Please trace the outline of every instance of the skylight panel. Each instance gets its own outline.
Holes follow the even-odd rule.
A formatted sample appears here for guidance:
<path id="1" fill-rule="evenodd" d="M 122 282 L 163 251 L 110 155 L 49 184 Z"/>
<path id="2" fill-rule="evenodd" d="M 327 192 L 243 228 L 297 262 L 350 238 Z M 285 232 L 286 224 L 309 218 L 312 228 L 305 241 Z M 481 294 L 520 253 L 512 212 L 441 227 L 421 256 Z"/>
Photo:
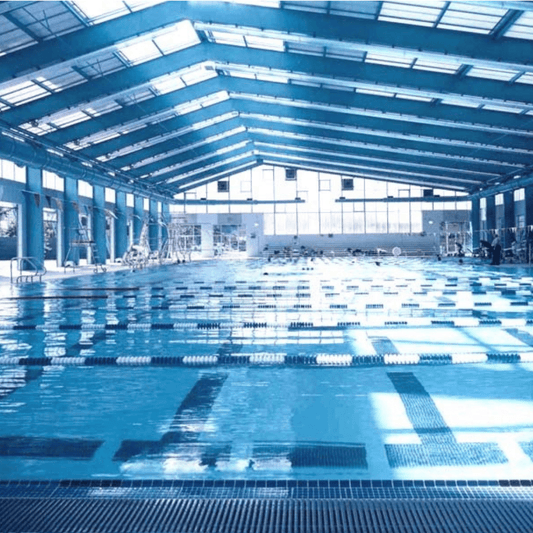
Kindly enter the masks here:
<path id="1" fill-rule="evenodd" d="M 520 108 L 512 107 L 508 107 L 493 105 L 484 105 L 483 108 L 485 110 L 489 110 L 501 112 L 513 113 L 518 114 L 524 111 Z"/>
<path id="2" fill-rule="evenodd" d="M 251 72 L 239 71 L 235 71 L 231 70 L 233 71 L 229 71 L 230 76 L 248 79 L 256 79 L 256 78 L 255 74 Z"/>
<path id="3" fill-rule="evenodd" d="M 435 2 L 430 6 L 416 2 L 384 2 L 378 20 L 399 23 L 426 26 L 433 26 L 438 19 L 444 2 Z"/>
<path id="4" fill-rule="evenodd" d="M 365 62 L 367 63 L 371 63 L 404 68 L 409 68 L 412 62 L 412 58 L 403 58 L 399 57 L 373 53 L 368 53 Z"/>
<path id="5" fill-rule="evenodd" d="M 200 41 L 199 37 L 192 24 L 189 20 L 184 20 L 172 27 L 172 30 L 156 37 L 154 40 L 155 43 L 164 54 L 172 53 L 189 47 L 199 43 Z"/>
<path id="6" fill-rule="evenodd" d="M 85 113 L 81 111 L 77 111 L 72 113 L 66 114 L 53 120 L 53 124 L 59 128 L 67 127 L 90 119 L 90 117 Z"/>
<path id="7" fill-rule="evenodd" d="M 152 41 L 144 41 L 131 45 L 119 48 L 120 53 L 133 65 L 136 65 L 161 56 L 161 52 Z"/>
<path id="8" fill-rule="evenodd" d="M 284 51 L 284 44 L 283 40 L 279 39 L 263 37 L 253 36 L 246 36 L 245 39 L 248 46 L 252 48 L 264 49 L 265 50 Z"/>
<path id="9" fill-rule="evenodd" d="M 499 80 L 504 81 L 508 81 L 515 77 L 520 72 L 511 70 L 503 70 L 489 69 L 477 67 L 473 67 L 468 71 L 467 76 L 474 77 Z"/>
<path id="10" fill-rule="evenodd" d="M 478 108 L 479 104 L 471 101 L 459 99 L 447 98 L 441 99 L 441 103 L 448 105 L 452 105 L 471 108 Z"/>
<path id="11" fill-rule="evenodd" d="M 476 33 L 481 33 L 488 34 L 496 25 L 500 20 L 502 16 L 506 14 L 507 9 L 492 8 L 463 3 L 453 3 L 446 11 L 437 27 L 439 28 L 457 30 Z"/>
<path id="12" fill-rule="evenodd" d="M 118 103 L 113 100 L 98 102 L 93 104 L 85 110 L 88 114 L 94 117 L 122 108 Z"/>
<path id="13" fill-rule="evenodd" d="M 122 0 L 74 0 L 73 2 L 84 15 L 91 21 L 99 22 L 119 16 L 129 12 L 125 4 Z"/>
<path id="14" fill-rule="evenodd" d="M 533 12 L 525 12 L 513 26 L 505 33 L 505 37 L 508 37 L 533 40 Z"/>
<path id="15" fill-rule="evenodd" d="M 394 93 L 386 91 L 376 90 L 372 90 L 368 89 L 358 88 L 357 93 L 373 95 L 389 97 L 394 97 Z"/>
<path id="16" fill-rule="evenodd" d="M 235 34 L 229 32 L 211 31 L 211 35 L 213 39 L 217 44 L 221 44 L 237 46 L 245 47 L 246 45 L 243 35 Z"/>
<path id="17" fill-rule="evenodd" d="M 184 115 L 194 111 L 200 110 L 203 107 L 196 101 L 191 101 L 193 102 L 188 102 L 175 107 L 174 109 L 177 114 L 180 115 Z"/>
<path id="18" fill-rule="evenodd" d="M 57 128 L 45 123 L 40 123 L 37 125 L 32 124 L 25 124 L 20 126 L 20 128 L 31 133 L 39 136 L 44 135 L 56 130 Z"/>
<path id="19" fill-rule="evenodd" d="M 50 94 L 47 90 L 36 84 L 30 81 L 25 81 L 25 82 L 12 86 L 4 91 L 0 91 L 0 98 L 9 103 L 15 105 L 32 101 L 41 98 Z"/>
<path id="20" fill-rule="evenodd" d="M 396 97 L 402 99 L 406 99 L 410 100 L 427 102 L 431 102 L 433 99 L 429 97 L 418 96 L 410 94 L 397 94 Z"/>
<path id="21" fill-rule="evenodd" d="M 322 88 L 326 89 L 337 90 L 352 92 L 355 90 L 353 89 L 354 88 L 337 85 L 322 84 Z"/>
<path id="22" fill-rule="evenodd" d="M 515 81 L 518 83 L 531 84 L 533 84 L 533 73 L 529 72 L 525 73 Z"/>
<path id="23" fill-rule="evenodd" d="M 180 77 L 175 75 L 173 77 L 172 75 L 166 78 L 160 79 L 152 83 L 152 87 L 161 95 L 170 92 L 181 89 L 181 88 L 185 87 L 185 83 L 183 81 Z"/>
<path id="24" fill-rule="evenodd" d="M 190 70 L 181 75 L 181 78 L 184 82 L 188 86 L 199 83 L 206 80 L 217 76 L 217 73 L 213 70 L 207 69 L 205 65 L 201 65 Z"/>
<path id="25" fill-rule="evenodd" d="M 452 64 L 438 61 L 418 59 L 414 65 L 412 69 L 424 70 L 443 73 L 454 74 L 457 70 L 458 66 L 456 64 Z"/>
<path id="26" fill-rule="evenodd" d="M 288 78 L 286 77 L 274 75 L 260 73 L 258 74 L 257 75 L 257 79 L 261 81 L 265 81 L 277 83 L 288 83 Z"/>

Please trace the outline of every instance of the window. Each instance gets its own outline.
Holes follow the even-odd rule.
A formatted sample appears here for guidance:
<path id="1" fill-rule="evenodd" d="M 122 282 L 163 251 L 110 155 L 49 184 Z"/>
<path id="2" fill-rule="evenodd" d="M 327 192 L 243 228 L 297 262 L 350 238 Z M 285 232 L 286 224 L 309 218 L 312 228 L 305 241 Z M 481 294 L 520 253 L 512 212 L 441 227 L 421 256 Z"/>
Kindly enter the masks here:
<path id="1" fill-rule="evenodd" d="M 229 181 L 225 180 L 227 181 L 218 181 L 217 184 L 217 191 L 220 193 L 229 193 Z"/>
<path id="2" fill-rule="evenodd" d="M 26 183 L 26 174 L 25 167 L 21 167 L 10 161 L 6 160 L 0 159 L 0 178 L 1 178 L 22 183 Z"/>
<path id="3" fill-rule="evenodd" d="M 345 191 L 352 191 L 354 190 L 354 186 L 353 179 L 351 178 L 343 178 L 342 181 L 342 190 Z"/>
<path id="4" fill-rule="evenodd" d="M 495 205 L 503 205 L 504 203 L 504 195 L 502 194 L 496 194 L 495 197 Z"/>
<path id="5" fill-rule="evenodd" d="M 133 194 L 127 193 L 126 198 L 126 206 L 129 207 L 134 207 L 134 198 Z"/>
<path id="6" fill-rule="evenodd" d="M 525 189 L 523 188 L 519 188 L 521 189 L 516 189 L 514 192 L 514 201 L 520 201 L 525 200 Z"/>
<path id="7" fill-rule="evenodd" d="M 109 188 L 105 188 L 105 201 L 111 203 L 116 203 L 116 191 L 113 189 Z"/>
<path id="8" fill-rule="evenodd" d="M 90 198 L 93 198 L 93 189 L 92 185 L 82 180 L 78 180 L 78 195 Z"/>
<path id="9" fill-rule="evenodd" d="M 44 170 L 43 171 L 42 177 L 43 187 L 45 188 L 58 191 L 64 191 L 64 179 L 58 176 L 54 173 Z"/>
<path id="10" fill-rule="evenodd" d="M 143 209 L 148 212 L 150 203 L 148 198 L 144 198 L 143 201 Z"/>

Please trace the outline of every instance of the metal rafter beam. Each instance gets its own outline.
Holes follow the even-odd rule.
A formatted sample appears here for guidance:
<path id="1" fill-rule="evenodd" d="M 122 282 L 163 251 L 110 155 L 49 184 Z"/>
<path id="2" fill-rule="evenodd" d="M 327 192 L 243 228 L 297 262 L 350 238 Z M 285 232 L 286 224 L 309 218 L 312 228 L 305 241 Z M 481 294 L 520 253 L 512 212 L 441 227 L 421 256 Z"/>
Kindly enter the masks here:
<path id="1" fill-rule="evenodd" d="M 418 150 L 407 151 L 394 144 L 389 147 L 376 143 L 372 145 L 366 142 L 355 141 L 343 134 L 331 135 L 331 130 L 321 131 L 313 124 L 309 124 L 309 129 L 302 126 L 295 127 L 276 121 L 270 122 L 257 119 L 234 119 L 205 128 L 200 138 L 196 132 L 179 138 L 179 144 L 173 139 L 110 161 L 110 164 L 118 168 L 128 165 L 134 166 L 130 173 L 138 175 L 162 171 L 206 150 L 216 149 L 219 145 L 213 144 L 212 139 L 216 140 L 228 136 L 233 138 L 232 144 L 236 142 L 235 138 L 245 137 L 237 128 L 242 124 L 248 132 L 247 137 L 252 139 L 255 143 L 271 144 L 331 151 L 341 156 L 346 155 L 359 158 L 363 162 L 370 161 L 374 164 L 381 164 L 385 169 L 389 166 L 400 168 L 424 168 L 437 172 L 448 171 L 455 175 L 478 175 L 487 178 L 496 177 L 521 170 L 522 165 L 486 160 L 479 158 L 453 157 L 449 153 L 440 154 Z"/>
<path id="2" fill-rule="evenodd" d="M 262 164 L 262 160 L 259 159 L 255 153 L 246 153 L 238 155 L 233 159 L 220 162 L 214 168 L 198 168 L 188 176 L 184 177 L 175 176 L 172 183 L 176 194 L 182 193 L 208 183 L 219 180 L 250 168 L 253 168 Z"/>
<path id="3" fill-rule="evenodd" d="M 445 143 L 451 145 L 470 146 L 473 153 L 479 148 L 491 148 L 495 150 L 509 151 L 520 151 L 532 155 L 531 139 L 509 134 L 505 136 L 482 132 L 461 130 L 440 126 L 428 126 L 416 124 L 402 123 L 387 119 L 385 114 L 383 118 L 371 117 L 355 117 L 333 111 L 293 108 L 278 104 L 247 101 L 239 104 L 238 108 L 242 116 L 246 115 L 281 117 L 292 120 L 315 121 L 333 125 L 351 127 L 356 131 L 377 136 L 402 138 L 416 140 L 421 143 Z"/>
<path id="4" fill-rule="evenodd" d="M 233 65 L 245 70 L 275 71 L 283 73 L 291 77 L 292 73 L 302 73 L 311 80 L 317 77 L 328 79 L 338 78 L 344 84 L 348 79 L 352 85 L 376 90 L 388 88 L 392 91 L 439 98 L 468 96 L 469 100 L 506 106 L 512 106 L 533 110 L 533 93 L 529 86 L 521 84 L 508 84 L 503 82 L 477 78 L 460 78 L 440 73 L 410 70 L 407 77 L 405 70 L 394 67 L 369 64 L 340 59 L 326 58 L 205 43 L 125 69 L 49 96 L 17 107 L 2 114 L 3 120 L 14 126 L 34 120 L 42 120 L 64 110 L 71 112 L 82 109 L 93 102 L 102 102 L 133 93 L 140 88 L 148 87 L 154 79 L 201 63 L 212 63 L 231 70 Z"/>
<path id="5" fill-rule="evenodd" d="M 119 129 L 124 125 L 133 123 L 148 118 L 149 122 L 154 121 L 163 113 L 187 102 L 199 99 L 218 92 L 225 89 L 218 77 L 209 79 L 188 87 L 146 100 L 138 104 L 132 104 L 100 116 L 96 120 L 82 122 L 56 131 L 46 135 L 47 139 L 57 144 L 65 144 L 86 138 L 105 130 Z"/>
<path id="6" fill-rule="evenodd" d="M 0 60 L 0 87 L 17 77 L 22 81 L 36 75 L 47 77 L 51 68 L 58 64 L 64 66 L 79 65 L 103 51 L 115 50 L 119 43 L 149 38 L 160 29 L 186 19 L 200 23 L 222 25 L 234 28 L 245 21 L 246 27 L 259 32 L 268 29 L 280 35 L 286 34 L 302 38 L 311 37 L 332 43 L 348 43 L 359 50 L 371 49 L 404 52 L 436 59 L 442 55 L 459 63 L 476 64 L 492 68 L 515 68 L 528 70 L 533 69 L 532 43 L 525 41 L 503 38 L 496 42 L 488 36 L 398 24 L 380 21 L 289 10 L 206 2 L 191 3 L 179 2 L 167 2 L 47 41 L 46 46 L 31 47 L 12 53 Z M 503 2 L 508 9 L 525 9 L 527 2 Z"/>

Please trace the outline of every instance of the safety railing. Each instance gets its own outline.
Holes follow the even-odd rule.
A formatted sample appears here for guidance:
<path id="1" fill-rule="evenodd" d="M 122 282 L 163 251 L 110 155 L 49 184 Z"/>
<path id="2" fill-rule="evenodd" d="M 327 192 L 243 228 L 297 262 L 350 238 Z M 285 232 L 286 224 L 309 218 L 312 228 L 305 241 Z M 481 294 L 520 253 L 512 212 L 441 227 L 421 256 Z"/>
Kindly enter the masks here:
<path id="1" fill-rule="evenodd" d="M 41 282 L 43 277 L 47 271 L 44 264 L 40 263 L 35 257 L 13 257 L 10 262 L 10 275 L 11 283 L 33 282 L 37 277 L 39 282 Z M 15 264 L 15 273 L 13 268 Z"/>

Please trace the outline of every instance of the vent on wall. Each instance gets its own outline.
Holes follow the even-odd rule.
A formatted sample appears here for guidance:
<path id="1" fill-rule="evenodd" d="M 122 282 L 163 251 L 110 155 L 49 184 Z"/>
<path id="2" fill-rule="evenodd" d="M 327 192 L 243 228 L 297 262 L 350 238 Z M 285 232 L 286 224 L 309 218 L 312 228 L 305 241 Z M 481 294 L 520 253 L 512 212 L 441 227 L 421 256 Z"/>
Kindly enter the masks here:
<path id="1" fill-rule="evenodd" d="M 432 189 L 423 189 L 423 197 L 430 197 L 434 196 L 434 190 Z"/>
<path id="2" fill-rule="evenodd" d="M 285 171 L 285 180 L 288 181 L 295 181 L 297 178 L 297 170 L 293 168 L 286 168 Z"/>
<path id="3" fill-rule="evenodd" d="M 229 181 L 225 180 L 227 181 L 219 181 L 217 182 L 218 186 L 218 192 L 229 192 Z"/>
<path id="4" fill-rule="evenodd" d="M 351 178 L 343 178 L 342 181 L 342 190 L 346 190 L 353 191 L 354 189 L 353 179 Z"/>

